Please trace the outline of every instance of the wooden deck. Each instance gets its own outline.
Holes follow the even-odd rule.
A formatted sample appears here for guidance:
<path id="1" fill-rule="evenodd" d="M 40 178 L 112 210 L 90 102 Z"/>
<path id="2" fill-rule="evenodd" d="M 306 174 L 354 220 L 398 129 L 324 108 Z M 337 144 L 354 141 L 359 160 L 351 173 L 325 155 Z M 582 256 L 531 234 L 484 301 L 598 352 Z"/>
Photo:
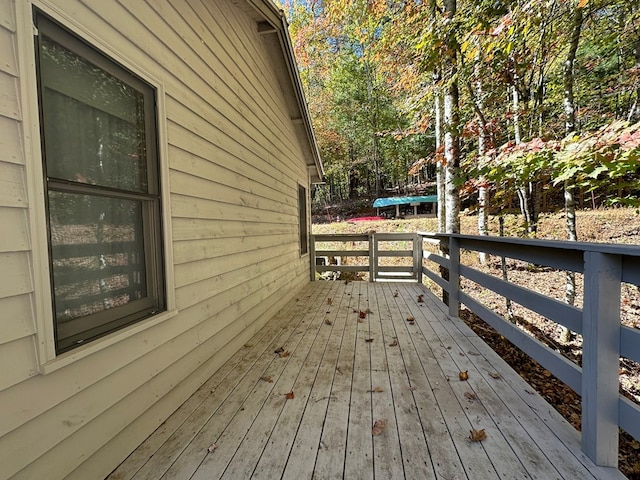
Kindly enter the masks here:
<path id="1" fill-rule="evenodd" d="M 558 479 L 623 478 L 618 470 L 595 467 L 580 450 L 579 434 L 480 339 L 460 321 L 447 317 L 440 302 L 417 283 L 315 282 L 309 285 L 218 371 L 108 478 L 114 480 L 289 478 L 459 479 Z M 486 439 L 479 443 L 468 440 L 470 429 L 485 429 Z M 387 424 L 378 436 L 371 434 L 374 423 L 384 418 Z M 459 371 L 468 371 L 468 381 L 459 380 Z M 274 354 L 281 347 L 289 356 Z M 361 320 L 359 311 L 370 312 Z M 418 303 L 418 295 L 424 295 L 424 303 Z"/>

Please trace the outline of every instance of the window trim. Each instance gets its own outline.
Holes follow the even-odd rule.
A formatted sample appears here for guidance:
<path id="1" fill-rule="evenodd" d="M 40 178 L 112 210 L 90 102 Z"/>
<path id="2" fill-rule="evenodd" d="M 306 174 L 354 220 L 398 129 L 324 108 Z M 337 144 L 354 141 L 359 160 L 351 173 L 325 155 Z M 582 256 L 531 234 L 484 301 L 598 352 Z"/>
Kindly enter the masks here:
<path id="1" fill-rule="evenodd" d="M 121 52 L 115 51 L 99 34 L 100 30 L 89 30 L 73 19 L 61 13 L 44 0 L 16 3 L 17 36 L 20 95 L 23 127 L 21 134 L 25 152 L 26 162 L 24 166 L 28 200 L 28 223 L 31 234 L 31 247 L 30 252 L 33 283 L 32 293 L 35 329 L 34 347 L 36 356 L 36 373 L 48 374 L 135 336 L 160 324 L 177 315 L 178 311 L 176 306 L 170 200 L 166 105 L 166 90 L 163 82 L 153 73 L 134 59 L 142 60 L 142 56 L 123 56 Z M 44 203 L 46 193 L 43 180 L 44 176 L 42 160 L 35 59 L 36 51 L 33 35 L 38 34 L 32 19 L 35 7 L 91 46 L 125 68 L 129 70 L 156 89 L 156 136 L 162 222 L 164 226 L 161 239 L 164 255 L 161 262 L 165 272 L 164 280 L 166 311 L 62 354 L 57 354 L 55 350 L 54 329 L 47 235 L 47 214 Z M 152 349 L 153 345 L 138 336 L 135 341 L 138 348 L 121 351 L 122 361 L 133 361 Z M 164 334 L 177 335 L 182 331 L 177 322 L 172 322 L 163 327 Z"/>

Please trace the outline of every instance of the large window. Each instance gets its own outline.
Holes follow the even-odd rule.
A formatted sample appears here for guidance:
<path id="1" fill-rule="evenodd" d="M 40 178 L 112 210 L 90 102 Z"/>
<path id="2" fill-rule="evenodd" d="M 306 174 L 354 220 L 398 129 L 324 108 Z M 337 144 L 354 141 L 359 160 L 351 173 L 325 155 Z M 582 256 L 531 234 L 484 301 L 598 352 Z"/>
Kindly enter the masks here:
<path id="1" fill-rule="evenodd" d="M 300 249 L 301 255 L 308 253 L 308 230 L 307 207 L 307 201 L 306 190 L 304 186 L 298 185 L 298 197 L 299 219 L 299 223 Z"/>
<path id="2" fill-rule="evenodd" d="M 46 203 L 56 351 L 60 353 L 140 320 L 165 309 L 160 188 L 156 133 L 155 89 L 123 67 L 108 58 L 37 11 L 35 17 L 38 32 L 36 43 L 43 165 L 45 175 Z"/>

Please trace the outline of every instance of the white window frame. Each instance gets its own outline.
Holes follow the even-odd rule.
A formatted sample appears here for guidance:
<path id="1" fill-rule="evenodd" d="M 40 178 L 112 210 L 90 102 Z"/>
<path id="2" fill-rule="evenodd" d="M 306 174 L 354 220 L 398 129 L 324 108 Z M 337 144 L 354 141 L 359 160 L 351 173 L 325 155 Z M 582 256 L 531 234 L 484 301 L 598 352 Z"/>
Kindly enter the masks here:
<path id="1" fill-rule="evenodd" d="M 55 6 L 44 0 L 16 2 L 18 45 L 18 61 L 20 72 L 20 101 L 23 108 L 22 116 L 23 126 L 22 131 L 26 162 L 25 166 L 31 237 L 31 261 L 33 280 L 33 312 L 36 326 L 35 347 L 38 360 L 39 373 L 47 374 L 98 352 L 164 322 L 177 315 L 174 281 L 174 273 L 170 199 L 165 96 L 165 88 L 162 81 L 131 59 L 114 50 L 106 41 L 58 10 Z M 45 186 L 43 176 L 36 67 L 36 53 L 33 35 L 37 34 L 33 21 L 33 7 L 37 8 L 107 57 L 129 70 L 156 89 L 156 125 L 158 165 L 163 228 L 162 236 L 163 250 L 165 298 L 166 310 L 156 315 L 109 334 L 62 354 L 56 355 L 55 345 L 47 234 L 47 213 L 45 207 Z M 131 351 L 132 358 L 142 356 L 145 351 Z"/>

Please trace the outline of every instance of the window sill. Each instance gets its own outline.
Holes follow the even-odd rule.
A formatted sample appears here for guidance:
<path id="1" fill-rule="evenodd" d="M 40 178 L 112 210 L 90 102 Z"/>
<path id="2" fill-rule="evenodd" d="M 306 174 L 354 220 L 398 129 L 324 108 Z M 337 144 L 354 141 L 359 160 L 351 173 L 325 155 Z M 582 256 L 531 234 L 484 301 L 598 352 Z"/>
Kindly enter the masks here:
<path id="1" fill-rule="evenodd" d="M 79 347 L 71 351 L 66 352 L 55 358 L 47 362 L 40 365 L 40 373 L 45 375 L 56 371 L 75 362 L 85 358 L 113 345 L 123 340 L 157 325 L 177 315 L 178 311 L 174 310 L 166 311 L 106 336 L 93 341 L 84 346 Z"/>

